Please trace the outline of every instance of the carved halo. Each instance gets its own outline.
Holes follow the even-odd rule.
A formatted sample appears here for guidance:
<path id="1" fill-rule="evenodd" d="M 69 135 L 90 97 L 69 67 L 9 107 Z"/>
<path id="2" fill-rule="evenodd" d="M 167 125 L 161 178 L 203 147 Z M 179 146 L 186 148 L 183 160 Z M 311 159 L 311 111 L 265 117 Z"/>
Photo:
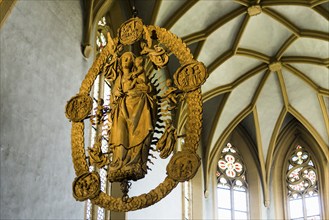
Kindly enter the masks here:
<path id="1" fill-rule="evenodd" d="M 120 28 L 119 33 L 119 38 L 121 43 L 126 45 L 131 44 L 139 40 L 142 35 L 151 33 L 152 31 L 156 33 L 158 42 L 170 50 L 178 59 L 182 66 L 177 72 L 182 71 L 187 68 L 196 68 L 195 74 L 201 74 L 197 83 L 192 83 L 187 89 L 180 82 L 178 78 L 179 73 L 176 74 L 175 84 L 186 93 L 188 121 L 187 121 L 185 142 L 181 152 L 174 154 L 167 168 L 169 174 L 162 183 L 148 193 L 132 197 L 125 201 L 121 198 L 115 198 L 103 192 L 97 191 L 91 194 L 78 192 L 79 188 L 73 190 L 75 198 L 79 200 L 90 198 L 93 204 L 98 205 L 109 210 L 122 212 L 135 210 L 147 207 L 154 204 L 162 199 L 174 189 L 180 181 L 184 181 L 188 180 L 194 176 L 200 164 L 200 158 L 195 154 L 198 147 L 201 129 L 202 111 L 202 104 L 200 87 L 207 77 L 206 71 L 203 64 L 196 61 L 190 51 L 182 40 L 167 30 L 153 25 L 139 27 L 140 24 L 138 18 L 128 20 L 121 27 L 131 26 L 132 24 L 137 26 L 141 33 L 137 32 L 133 37 L 124 38 Z M 72 158 L 77 177 L 72 185 L 74 186 L 83 179 L 89 176 L 94 176 L 96 181 L 95 174 L 89 174 L 84 147 L 84 121 L 72 121 L 72 131 L 71 135 L 72 151 Z M 84 95 L 89 94 L 95 80 L 100 71 L 107 61 L 112 52 L 109 43 L 102 51 L 89 70 L 80 88 L 80 95 Z M 185 174 L 180 178 L 172 172 L 174 166 L 181 172 Z M 183 161 L 188 158 L 186 165 Z M 184 167 L 189 169 L 182 169 L 179 167 Z M 189 163 L 194 163 L 191 167 Z M 150 33 L 143 33 L 146 31 Z"/>

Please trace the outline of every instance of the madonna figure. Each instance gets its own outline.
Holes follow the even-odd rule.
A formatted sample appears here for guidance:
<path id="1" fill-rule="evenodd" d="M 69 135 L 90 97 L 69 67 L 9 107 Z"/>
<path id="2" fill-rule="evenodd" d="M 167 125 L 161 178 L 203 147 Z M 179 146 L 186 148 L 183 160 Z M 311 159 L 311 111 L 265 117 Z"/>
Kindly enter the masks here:
<path id="1" fill-rule="evenodd" d="M 120 182 L 124 180 L 137 180 L 143 178 L 148 170 L 146 165 L 152 133 L 155 125 L 156 103 L 153 97 L 153 89 L 145 74 L 144 65 L 144 61 L 142 57 L 135 58 L 134 54 L 130 52 L 124 52 L 114 65 L 105 73 L 105 77 L 108 78 L 111 84 L 111 94 L 110 101 L 112 125 L 109 136 L 109 145 L 112 152 L 112 159 L 109 168 L 108 179 L 112 182 Z"/>

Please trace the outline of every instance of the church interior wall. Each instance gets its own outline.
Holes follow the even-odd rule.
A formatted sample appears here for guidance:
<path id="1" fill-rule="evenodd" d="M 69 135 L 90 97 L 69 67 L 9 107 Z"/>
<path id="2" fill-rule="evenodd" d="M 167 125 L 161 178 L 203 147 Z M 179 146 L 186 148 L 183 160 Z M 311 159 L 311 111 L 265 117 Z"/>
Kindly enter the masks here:
<path id="1" fill-rule="evenodd" d="M 73 94 L 77 93 L 80 84 L 91 63 L 83 58 L 80 49 L 82 33 L 82 13 L 80 1 L 45 1 L 32 0 L 28 1 L 18 1 L 0 31 L 1 90 L 0 94 L 1 110 L 1 134 L 0 138 L 1 148 L 1 192 L 0 219 L 83 219 L 84 203 L 76 202 L 72 195 L 72 182 L 75 176 L 71 160 L 70 135 L 70 124 L 64 113 L 64 109 L 66 102 Z"/>

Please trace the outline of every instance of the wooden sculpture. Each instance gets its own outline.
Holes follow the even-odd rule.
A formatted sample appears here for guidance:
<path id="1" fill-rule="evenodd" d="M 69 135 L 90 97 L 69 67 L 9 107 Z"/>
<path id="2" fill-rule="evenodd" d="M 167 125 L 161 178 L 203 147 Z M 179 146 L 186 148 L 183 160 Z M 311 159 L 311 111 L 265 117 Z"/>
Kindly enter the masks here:
<path id="1" fill-rule="evenodd" d="M 144 208 L 157 202 L 166 196 L 178 183 L 190 180 L 196 173 L 200 165 L 200 158 L 196 153 L 199 143 L 202 120 L 202 104 L 200 88 L 208 76 L 204 64 L 196 61 L 182 40 L 165 29 L 153 25 L 145 26 L 140 18 L 134 17 L 122 24 L 118 31 L 118 37 L 114 38 L 108 33 L 107 44 L 93 64 L 82 83 L 79 93 L 67 102 L 66 109 L 66 115 L 72 122 L 71 142 L 72 146 L 72 156 L 76 177 L 73 183 L 73 195 L 79 202 L 90 198 L 92 203 L 113 211 L 128 211 Z M 158 151 L 160 158 L 172 157 L 167 166 L 167 178 L 154 189 L 147 193 L 133 197 L 128 196 L 130 182 L 144 178 L 147 173 L 149 155 L 151 150 Z M 95 80 L 98 75 L 102 75 L 111 88 L 110 101 L 109 106 L 105 106 L 103 100 L 96 100 L 95 114 L 91 114 L 93 100 L 90 96 L 90 92 Z M 156 72 L 152 75 L 147 72 L 151 64 L 151 70 L 159 70 L 167 65 L 171 53 L 176 56 L 181 65 L 173 75 L 166 78 L 164 87 L 159 89 L 157 80 L 153 80 Z M 111 126 L 107 126 L 106 130 L 99 133 L 94 146 L 88 148 L 88 157 L 86 153 L 84 142 L 84 121 L 87 117 L 91 119 L 93 125 L 97 127 L 107 122 Z M 123 188 L 123 197 L 115 198 L 100 190 L 100 177 L 97 169 L 106 168 L 107 172 L 107 181 L 114 182 L 120 182 Z M 177 129 L 173 122 L 172 112 L 177 110 L 177 107 L 181 101 L 185 101 L 187 105 L 187 121 L 185 127 L 186 135 L 177 135 Z M 176 149 L 177 139 L 182 136 L 186 139 L 180 151 Z M 102 139 L 106 140 L 109 147 L 108 152 L 103 152 L 101 145 Z M 93 172 L 89 172 L 89 165 L 98 168 Z M 135 47 L 140 48 L 133 51 L 128 50 Z M 160 134 L 160 137 L 155 137 L 155 133 Z"/>

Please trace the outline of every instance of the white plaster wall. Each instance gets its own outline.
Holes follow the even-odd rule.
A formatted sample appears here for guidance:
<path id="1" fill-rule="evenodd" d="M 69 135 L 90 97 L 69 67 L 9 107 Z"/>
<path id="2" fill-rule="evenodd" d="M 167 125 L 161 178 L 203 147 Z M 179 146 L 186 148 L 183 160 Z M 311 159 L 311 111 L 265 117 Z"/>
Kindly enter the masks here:
<path id="1" fill-rule="evenodd" d="M 75 176 L 71 160 L 70 137 L 70 124 L 64 114 L 64 107 L 67 100 L 77 93 L 81 82 L 91 63 L 84 60 L 80 51 L 80 45 L 82 33 L 82 16 L 80 0 L 41 0 L 22 0 L 17 2 L 12 12 L 0 31 L 1 93 L 1 109 L 0 113 L 1 125 L 0 143 L 1 147 L 1 190 L 0 219 L 83 219 L 84 203 L 76 202 L 72 196 L 72 182 Z"/>

